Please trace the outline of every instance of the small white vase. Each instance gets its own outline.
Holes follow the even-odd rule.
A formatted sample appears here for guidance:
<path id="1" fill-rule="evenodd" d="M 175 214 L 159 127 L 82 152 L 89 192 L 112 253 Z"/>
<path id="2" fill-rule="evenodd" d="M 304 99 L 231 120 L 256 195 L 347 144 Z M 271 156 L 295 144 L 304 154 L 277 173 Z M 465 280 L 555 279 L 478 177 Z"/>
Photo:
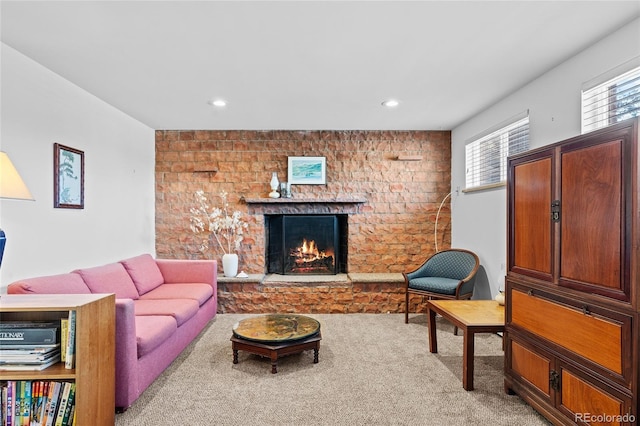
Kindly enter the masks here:
<path id="1" fill-rule="evenodd" d="M 224 276 L 229 277 L 235 277 L 238 272 L 238 255 L 234 253 L 230 253 L 228 254 L 224 254 L 222 258 L 223 268 L 223 272 Z"/>
<path id="2" fill-rule="evenodd" d="M 280 193 L 278 191 L 279 183 L 276 172 L 272 172 L 272 177 L 270 182 L 270 186 L 272 190 L 269 194 L 270 199 L 271 198 L 278 198 L 280 197 Z"/>
<path id="3" fill-rule="evenodd" d="M 495 297 L 495 299 L 498 303 L 500 305 L 504 305 L 505 303 L 505 297 L 504 292 L 499 292 Z"/>

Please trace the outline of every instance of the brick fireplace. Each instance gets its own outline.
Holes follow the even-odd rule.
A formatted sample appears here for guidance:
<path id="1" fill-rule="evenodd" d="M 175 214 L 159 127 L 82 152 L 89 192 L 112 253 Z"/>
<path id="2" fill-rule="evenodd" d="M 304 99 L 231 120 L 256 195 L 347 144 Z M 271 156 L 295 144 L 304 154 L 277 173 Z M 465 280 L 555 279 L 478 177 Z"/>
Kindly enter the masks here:
<path id="1" fill-rule="evenodd" d="M 331 214 L 315 215 L 294 215 L 280 214 L 278 215 L 265 215 L 266 241 L 266 252 L 267 273 L 273 273 L 285 275 L 334 275 L 346 271 L 347 261 L 347 216 Z"/>
<path id="2" fill-rule="evenodd" d="M 233 283 L 220 282 L 220 312 L 228 312 L 255 309 L 256 305 L 272 306 L 271 295 L 288 294 L 278 309 L 287 304 L 301 306 L 294 298 L 305 298 L 310 313 L 323 295 L 331 299 L 331 307 L 322 302 L 324 311 L 372 311 L 374 307 L 384 305 L 384 312 L 398 310 L 402 300 L 397 293 L 399 283 L 353 281 L 348 277 L 360 274 L 394 278 L 386 281 L 396 281 L 399 273 L 415 267 L 434 251 L 434 221 L 439 204 L 450 190 L 450 131 L 255 131 L 157 130 L 156 135 L 156 251 L 159 258 L 221 258 L 220 252 L 199 253 L 197 241 L 189 229 L 189 208 L 193 206 L 193 192 L 203 189 L 213 206 L 218 200 L 215 195 L 227 191 L 231 209 L 241 211 L 249 226 L 239 253 L 240 269 L 253 276 L 264 277 L 267 271 L 265 214 L 347 214 L 347 247 L 346 274 L 338 274 L 336 280 L 348 274 L 346 286 L 337 281 L 308 287 L 309 294 L 293 283 L 270 284 L 263 279 Z M 287 180 L 287 160 L 289 156 L 322 156 L 326 158 L 326 185 L 293 185 L 291 199 L 268 199 L 270 175 L 275 171 L 281 181 Z M 438 222 L 439 247 L 450 246 L 449 206 L 445 203 Z M 362 292 L 377 300 L 358 305 L 354 300 L 362 299 Z"/>

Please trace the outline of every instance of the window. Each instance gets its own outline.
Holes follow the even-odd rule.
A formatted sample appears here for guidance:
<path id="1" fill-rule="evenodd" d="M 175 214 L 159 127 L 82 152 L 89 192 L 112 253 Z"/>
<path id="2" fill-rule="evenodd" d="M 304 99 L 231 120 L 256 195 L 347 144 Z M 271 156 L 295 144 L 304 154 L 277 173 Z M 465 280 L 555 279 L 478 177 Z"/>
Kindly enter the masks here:
<path id="1" fill-rule="evenodd" d="M 582 90 L 582 134 L 591 131 L 614 124 L 627 119 L 640 116 L 640 66 L 610 79 L 587 90 Z"/>
<path id="2" fill-rule="evenodd" d="M 528 150 L 529 146 L 529 120 L 527 116 L 477 139 L 473 140 L 466 145 L 466 190 L 473 189 L 480 189 L 503 184 L 506 180 L 506 157 Z"/>

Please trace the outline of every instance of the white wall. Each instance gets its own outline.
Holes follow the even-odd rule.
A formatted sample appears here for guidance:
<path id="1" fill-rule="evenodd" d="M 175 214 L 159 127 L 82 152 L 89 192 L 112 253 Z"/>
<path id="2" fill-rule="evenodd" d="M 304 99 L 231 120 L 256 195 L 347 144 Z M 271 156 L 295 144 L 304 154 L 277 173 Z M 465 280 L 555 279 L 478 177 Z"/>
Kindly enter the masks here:
<path id="1" fill-rule="evenodd" d="M 474 298 L 492 298 L 502 286 L 504 281 L 506 258 L 506 188 L 502 188 L 480 192 L 456 194 L 455 189 L 465 187 L 465 141 L 493 126 L 528 109 L 530 120 L 530 147 L 534 148 L 546 145 L 580 134 L 581 84 L 640 55 L 640 19 L 637 19 L 609 36 L 556 67 L 524 87 L 452 130 L 452 188 L 454 192 L 452 198 L 452 246 L 471 249 L 477 253 L 486 272 L 486 283 L 480 283 Z"/>
<path id="2" fill-rule="evenodd" d="M 0 273 L 0 292 L 6 292 L 6 285 L 20 278 L 68 272 L 74 268 L 95 266 L 145 252 L 155 254 L 155 199 L 154 170 L 155 164 L 154 131 L 28 58 L 5 44 L 1 44 L 1 112 L 0 148 L 10 156 L 36 201 L 0 200 L 0 225 L 7 235 L 7 243 Z M 53 209 L 53 142 L 85 151 L 85 209 Z"/>

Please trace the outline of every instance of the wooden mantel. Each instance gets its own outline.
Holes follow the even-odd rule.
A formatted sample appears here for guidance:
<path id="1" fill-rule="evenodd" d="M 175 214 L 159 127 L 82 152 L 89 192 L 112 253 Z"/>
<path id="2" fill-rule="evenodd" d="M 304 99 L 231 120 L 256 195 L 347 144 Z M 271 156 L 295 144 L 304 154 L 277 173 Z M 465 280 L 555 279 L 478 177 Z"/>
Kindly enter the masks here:
<path id="1" fill-rule="evenodd" d="M 366 198 L 360 197 L 344 197 L 322 198 L 293 198 L 245 198 L 244 201 L 248 205 L 250 214 L 348 214 L 359 213 L 359 206 L 367 202 Z"/>
<path id="2" fill-rule="evenodd" d="M 323 198 L 296 198 L 292 197 L 290 198 L 244 198 L 244 201 L 248 204 L 361 204 L 367 202 L 366 198 L 360 197 L 345 197 Z"/>

